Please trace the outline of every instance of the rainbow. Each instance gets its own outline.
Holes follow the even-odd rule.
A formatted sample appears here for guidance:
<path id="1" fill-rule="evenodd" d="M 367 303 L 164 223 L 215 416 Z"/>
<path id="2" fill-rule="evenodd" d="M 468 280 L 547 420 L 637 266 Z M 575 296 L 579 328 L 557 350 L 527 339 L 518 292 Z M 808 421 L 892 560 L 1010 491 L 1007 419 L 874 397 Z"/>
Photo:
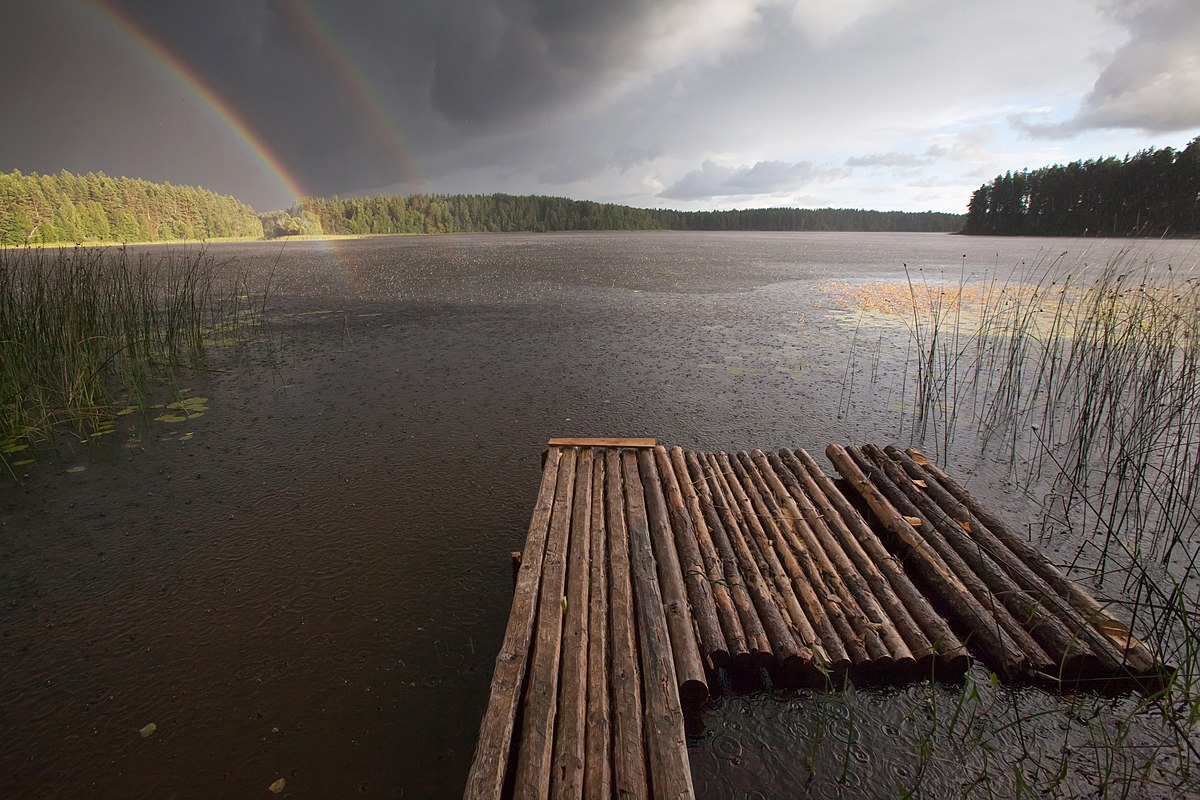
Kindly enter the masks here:
<path id="1" fill-rule="evenodd" d="M 408 153 L 398 127 L 391 121 L 385 105 L 372 83 L 344 46 L 340 46 L 326 25 L 322 24 L 317 14 L 306 0 L 290 0 L 281 4 L 281 8 L 295 21 L 334 73 L 354 104 L 370 123 L 379 139 L 386 143 L 392 156 L 399 168 L 404 181 L 414 181 L 422 192 L 424 183 Z"/>
<path id="2" fill-rule="evenodd" d="M 128 14 L 115 7 L 107 0 L 87 0 L 87 4 L 111 27 L 126 39 L 134 43 L 153 68 L 164 67 L 172 78 L 200 100 L 243 146 L 246 151 L 277 183 L 292 200 L 308 195 L 299 181 L 263 139 L 224 98 L 219 95 L 198 73 L 179 56 L 171 52 L 142 25 Z"/>

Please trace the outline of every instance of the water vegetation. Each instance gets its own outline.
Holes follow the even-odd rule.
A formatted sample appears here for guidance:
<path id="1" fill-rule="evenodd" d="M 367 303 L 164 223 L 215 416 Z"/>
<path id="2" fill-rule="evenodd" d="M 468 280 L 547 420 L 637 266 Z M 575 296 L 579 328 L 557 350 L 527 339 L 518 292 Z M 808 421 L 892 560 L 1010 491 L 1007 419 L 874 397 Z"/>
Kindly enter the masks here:
<path id="1" fill-rule="evenodd" d="M 212 348 L 242 341 L 259 330 L 265 311 L 269 288 L 251 292 L 233 262 L 220 260 L 206 251 L 165 251 L 159 255 L 93 248 L 50 250 L 38 248 L 0 248 L 0 423 L 0 461 L 16 467 L 36 445 L 66 431 L 86 441 L 114 434 L 118 418 L 158 405 L 162 407 L 156 418 L 164 422 L 183 422 L 207 411 L 207 398 L 185 397 L 179 381 L 185 370 L 197 368 Z"/>
<path id="2" fill-rule="evenodd" d="M 1140 258 L 1129 249 L 1096 267 L 1053 259 L 975 284 L 963 267 L 957 277 L 910 275 L 904 282 L 827 287 L 835 302 L 861 310 L 859 322 L 891 316 L 907 328 L 904 404 L 898 426 L 902 436 L 924 444 L 944 461 L 978 458 L 963 449 L 982 447 L 985 459 L 1007 465 L 1011 484 L 1040 510 L 1029 532 L 1042 546 L 1060 553 L 1074 577 L 1111 600 L 1111 609 L 1176 671 L 1164 687 L 1146 696 L 1119 700 L 1082 692 L 1037 711 L 1022 706 L 1007 690 L 991 689 L 970 678 L 959 691 L 931 690 L 930 704 L 983 720 L 966 728 L 981 747 L 1001 757 L 1010 732 L 1043 726 L 1042 717 L 1068 721 L 1059 746 L 1035 749 L 1023 733 L 1020 758 L 1009 775 L 990 775 L 986 765 L 973 784 L 980 794 L 1074 794 L 1082 786 L 1103 796 L 1169 796 L 1200 791 L 1200 775 L 1192 768 L 1200 754 L 1200 540 L 1200 282 L 1190 271 Z M 948 732 L 931 726 L 929 758 L 936 757 Z"/>

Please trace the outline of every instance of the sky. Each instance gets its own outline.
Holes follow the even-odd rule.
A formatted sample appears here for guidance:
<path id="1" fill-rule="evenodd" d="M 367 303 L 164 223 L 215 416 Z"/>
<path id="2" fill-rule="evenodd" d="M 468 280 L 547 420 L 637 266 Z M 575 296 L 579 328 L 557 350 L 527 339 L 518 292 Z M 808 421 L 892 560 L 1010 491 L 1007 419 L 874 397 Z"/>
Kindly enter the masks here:
<path id="1" fill-rule="evenodd" d="M 715 209 L 775 206 L 844 207 L 963 213 L 972 191 L 1001 172 L 1169 146 L 1182 149 L 1200 130 L 1200 0 L 425 0 L 329 2 L 314 0 L 0 0 L 6 43 L 0 50 L 0 74 L 7 76 L 0 139 L 0 171 L 106 173 L 203 187 L 236 196 L 261 211 L 287 207 L 299 193 L 317 196 L 426 192 L 546 194 L 648 207 Z"/>

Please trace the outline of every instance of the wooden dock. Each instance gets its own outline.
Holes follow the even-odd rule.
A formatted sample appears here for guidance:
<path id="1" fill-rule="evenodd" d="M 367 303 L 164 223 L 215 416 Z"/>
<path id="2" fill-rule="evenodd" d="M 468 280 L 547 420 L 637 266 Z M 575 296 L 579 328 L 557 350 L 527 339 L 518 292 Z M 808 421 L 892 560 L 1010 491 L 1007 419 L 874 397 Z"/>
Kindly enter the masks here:
<path id="1" fill-rule="evenodd" d="M 831 445 L 826 452 L 843 480 L 831 478 L 804 450 L 704 453 L 660 446 L 652 439 L 551 439 L 517 577 L 513 602 L 465 794 L 467 798 L 625 797 L 692 798 L 683 713 L 701 707 L 717 672 L 768 673 L 782 683 L 813 684 L 846 674 L 876 681 L 961 672 L 976 658 L 1006 681 L 1028 680 L 1055 687 L 1093 681 L 1138 680 L 1158 674 L 1161 665 L 1111 613 L 917 451 Z"/>

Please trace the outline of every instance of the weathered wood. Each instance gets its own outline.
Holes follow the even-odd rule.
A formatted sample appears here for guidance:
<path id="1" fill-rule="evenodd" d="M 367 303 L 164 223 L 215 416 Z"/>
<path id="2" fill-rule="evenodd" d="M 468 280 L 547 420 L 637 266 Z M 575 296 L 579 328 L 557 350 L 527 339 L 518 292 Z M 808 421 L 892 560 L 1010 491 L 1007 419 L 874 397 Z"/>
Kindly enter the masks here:
<path id="1" fill-rule="evenodd" d="M 558 709 L 556 714 L 551 781 L 551 795 L 556 798 L 583 798 L 585 755 L 585 730 L 588 692 L 589 602 L 593 465 L 593 449 L 583 448 L 577 460 L 574 499 L 572 513 L 566 591 L 563 602 L 563 627 Z"/>
<path id="2" fill-rule="evenodd" d="M 755 450 L 747 456 L 755 468 L 752 473 L 766 486 L 759 486 L 765 497 L 772 495 L 782 506 L 779 515 L 786 529 L 790 523 L 794 536 L 799 536 L 814 558 L 827 583 L 833 586 L 844 604 L 855 609 L 859 615 L 851 620 L 857 625 L 868 627 L 877 637 L 886 657 L 886 665 L 895 665 L 897 669 L 910 670 L 915 666 L 915 659 L 891 619 L 872 593 L 870 587 L 829 530 L 809 499 L 802 491 L 793 496 L 768 458 L 761 450 Z M 859 635 L 868 643 L 871 633 L 864 632 Z M 795 480 L 780 464 L 780 468 L 795 485 Z"/>
<path id="3" fill-rule="evenodd" d="M 811 488 L 807 488 L 777 453 L 772 453 L 765 456 L 772 473 L 795 503 L 795 508 L 816 535 L 820 537 L 826 550 L 844 573 L 847 586 L 859 597 L 860 605 L 879 624 L 884 626 L 881 635 L 899 669 L 911 671 L 919 665 L 922 671 L 928 669 L 934 654 L 932 646 L 876 565 L 867 555 L 812 478 L 801 471 Z"/>
<path id="4" fill-rule="evenodd" d="M 822 602 L 819 591 L 830 600 L 835 600 L 812 561 L 811 555 L 804 549 L 795 554 L 787 545 L 770 509 L 764 503 L 741 463 L 724 453 L 718 453 L 717 459 L 743 512 L 749 530 L 773 569 L 778 569 L 788 580 L 814 628 L 835 660 L 839 657 L 838 646 L 853 666 L 869 661 L 869 654 L 848 623 L 840 604 L 836 602 Z"/>
<path id="5" fill-rule="evenodd" d="M 995 622 L 1013 641 L 1024 657 L 1023 667 L 1027 672 L 1049 677 L 1056 672 L 1056 661 L 1026 628 L 1024 617 L 1018 619 L 1006 606 L 1007 591 L 993 589 L 988 579 L 1001 586 L 1005 585 L 988 566 L 984 559 L 972 560 L 987 571 L 988 577 L 983 577 L 946 538 L 937 525 L 905 493 L 895 481 L 897 466 L 885 457 L 886 464 L 878 464 L 857 447 L 846 447 L 849 453 L 895 508 L 909 520 L 919 520 L 918 535 L 939 554 L 981 605 L 989 611 Z"/>
<path id="6" fill-rule="evenodd" d="M 798 478 L 837 533 L 848 552 L 853 554 L 867 576 L 881 575 L 917 627 L 917 632 L 908 627 L 901 629 L 921 668 L 927 668 L 926 655 L 937 655 L 948 671 L 960 673 L 966 670 L 969 657 L 966 649 L 943 617 L 933 609 L 928 600 L 912 582 L 901 566 L 899 560 L 886 549 L 876 533 L 836 487 L 832 480 L 805 450 L 790 452 L 781 448 L 778 454 L 785 465 Z M 873 576 L 877 597 L 884 598 L 889 595 Z M 892 619 L 899 620 L 904 615 L 897 613 Z"/>
<path id="7" fill-rule="evenodd" d="M 626 507 L 636 615 L 638 625 L 644 696 L 644 727 L 650 767 L 650 781 L 655 798 L 690 798 L 694 796 L 687 753 L 682 709 L 663 600 L 659 587 L 642 483 L 636 453 L 626 450 L 621 455 L 626 496 Z"/>
<path id="8" fill-rule="evenodd" d="M 594 460 L 592 489 L 588 634 L 588 659 L 587 712 L 585 742 L 585 776 L 583 797 L 588 798 L 609 798 L 612 793 L 612 773 L 610 713 L 608 628 L 609 624 L 609 568 L 604 496 L 605 464 L 602 451 L 598 451 Z"/>
<path id="9" fill-rule="evenodd" d="M 512 735 L 527 667 L 537 611 L 537 600 L 542 577 L 542 563 L 560 472 L 561 449 L 551 447 L 544 464 L 542 478 L 525 542 L 525 559 L 517 580 L 513 601 L 501 649 L 496 659 L 488 704 L 482 721 L 476 749 L 464 794 L 470 800 L 484 800 L 499 797 L 503 787 L 512 741 Z"/>
<path id="10" fill-rule="evenodd" d="M 746 661 L 750 659 L 750 652 L 737 607 L 733 599 L 721 557 L 716 547 L 696 491 L 689 476 L 682 448 L 675 446 L 669 452 L 670 464 L 692 520 L 698 548 L 703 560 L 706 581 L 710 585 L 728 655 L 735 661 Z M 748 595 L 745 602 L 750 603 Z"/>
<path id="11" fill-rule="evenodd" d="M 778 608 L 771 604 L 775 618 L 770 624 L 790 642 L 791 648 L 787 653 L 774 651 L 770 636 L 766 631 L 767 624 L 760 616 L 758 608 L 761 602 L 757 595 L 765 594 L 757 583 L 758 576 L 747 577 L 742 574 L 739 557 L 715 507 L 703 470 L 695 453 L 687 452 L 684 458 L 688 479 L 687 485 L 692 487 L 714 546 L 720 556 L 725 583 L 737 611 L 738 621 L 745 635 L 746 645 L 752 659 L 761 666 L 766 666 L 777 659 L 781 665 L 788 659 L 800 659 L 801 651 L 787 627 Z M 749 584 L 751 580 L 756 582 L 752 590 Z"/>
<path id="12" fill-rule="evenodd" d="M 522 558 L 522 551 L 510 551 L 510 555 L 512 571 L 512 579 L 515 588 L 519 574 Z"/>
<path id="13" fill-rule="evenodd" d="M 553 737 L 557 704 L 562 625 L 562 606 L 566 577 L 566 558 L 569 541 L 571 510 L 574 491 L 577 451 L 572 448 L 565 450 L 560 459 L 561 470 L 556 488 L 550 528 L 542 561 L 542 580 L 538 600 L 537 630 L 534 640 L 524 705 L 524 716 L 517 762 L 514 794 L 526 798 L 547 798 L 549 793 Z"/>
<path id="14" fill-rule="evenodd" d="M 729 653 L 718 617 L 716 602 L 701 553 L 696 528 L 685 504 L 680 486 L 664 448 L 658 445 L 653 451 L 655 464 L 664 494 L 678 562 L 695 626 L 701 654 L 709 668 L 725 665 L 729 659 Z"/>
<path id="15" fill-rule="evenodd" d="M 656 446 L 656 439 L 651 437 L 627 437 L 623 438 L 587 437 L 561 437 L 549 439 L 548 444 L 552 446 L 566 446 L 618 448 L 649 448 Z"/>
<path id="16" fill-rule="evenodd" d="M 619 451 L 610 449 L 605 452 L 606 524 L 609 541 L 610 619 L 611 660 L 609 677 L 612 705 L 612 751 L 614 795 L 618 798 L 641 798 L 649 796 L 643 732 L 641 675 L 637 643 L 638 639 L 629 561 L 630 554 L 625 512 L 622 465 Z"/>
<path id="17" fill-rule="evenodd" d="M 642 483 L 648 522 L 648 528 L 657 574 L 657 584 L 661 597 L 673 654 L 681 701 L 689 708 L 698 707 L 708 696 L 707 678 L 693 622 L 693 611 L 690 606 L 661 483 L 652 450 L 644 449 L 637 452 L 636 458 Z"/>
<path id="18" fill-rule="evenodd" d="M 815 647 L 818 643 L 828 658 L 828 665 L 834 669 L 846 669 L 853 661 L 830 619 L 830 613 L 815 600 L 815 594 L 806 580 L 793 580 L 781 562 L 768 537 L 750 500 L 746 495 L 725 453 L 708 455 L 715 477 L 733 511 L 743 537 L 761 558 L 764 574 L 773 580 L 778 594 L 801 637 Z"/>
<path id="19" fill-rule="evenodd" d="M 704 482 L 706 495 L 716 510 L 737 560 L 741 575 L 754 600 L 754 604 L 779 663 L 790 670 L 797 670 L 806 662 L 817 656 L 823 664 L 831 661 L 804 614 L 785 578 L 783 582 L 790 596 L 790 606 L 779 591 L 775 576 L 764 574 L 765 564 L 760 566 L 731 504 L 732 500 L 720 477 L 719 468 L 712 456 L 705 456 Z M 796 627 L 796 617 L 802 622 L 803 629 Z"/>
<path id="20" fill-rule="evenodd" d="M 1149 673 L 1156 669 L 1156 659 L 1145 645 L 1132 635 L 1127 626 L 1113 615 L 1093 597 L 1068 577 L 1043 554 L 1015 533 L 1001 520 L 980 503 L 959 483 L 915 448 L 905 451 L 918 464 L 922 466 L 952 495 L 958 500 L 1006 546 L 1072 605 L 1080 615 L 1111 641 L 1125 656 L 1127 664 L 1136 672 Z"/>
<path id="21" fill-rule="evenodd" d="M 1078 637 L 1090 650 L 1095 663 L 1068 665 L 1067 674 L 1078 678 L 1081 669 L 1089 669 L 1097 675 L 1117 675 L 1123 660 L 1123 653 L 1109 640 L 1084 620 L 1064 598 L 1060 596 L 1020 558 L 996 538 L 994 534 L 932 476 L 899 448 L 893 446 L 884 449 L 885 455 L 903 469 L 915 488 L 919 488 L 945 515 L 942 523 L 950 527 L 954 535 L 968 536 L 970 541 L 995 561 L 1022 591 L 1060 621 L 1070 638 Z"/>
<path id="22" fill-rule="evenodd" d="M 1015 642 L 998 626 L 990 611 L 976 600 L 967 587 L 934 549 L 930 547 L 863 472 L 847 450 L 836 444 L 830 444 L 825 452 L 838 471 L 862 497 L 881 524 L 888 530 L 905 553 L 906 561 L 923 580 L 928 591 L 934 594 L 970 635 L 970 642 L 1002 677 L 1011 680 L 1019 675 L 1024 659 Z"/>

